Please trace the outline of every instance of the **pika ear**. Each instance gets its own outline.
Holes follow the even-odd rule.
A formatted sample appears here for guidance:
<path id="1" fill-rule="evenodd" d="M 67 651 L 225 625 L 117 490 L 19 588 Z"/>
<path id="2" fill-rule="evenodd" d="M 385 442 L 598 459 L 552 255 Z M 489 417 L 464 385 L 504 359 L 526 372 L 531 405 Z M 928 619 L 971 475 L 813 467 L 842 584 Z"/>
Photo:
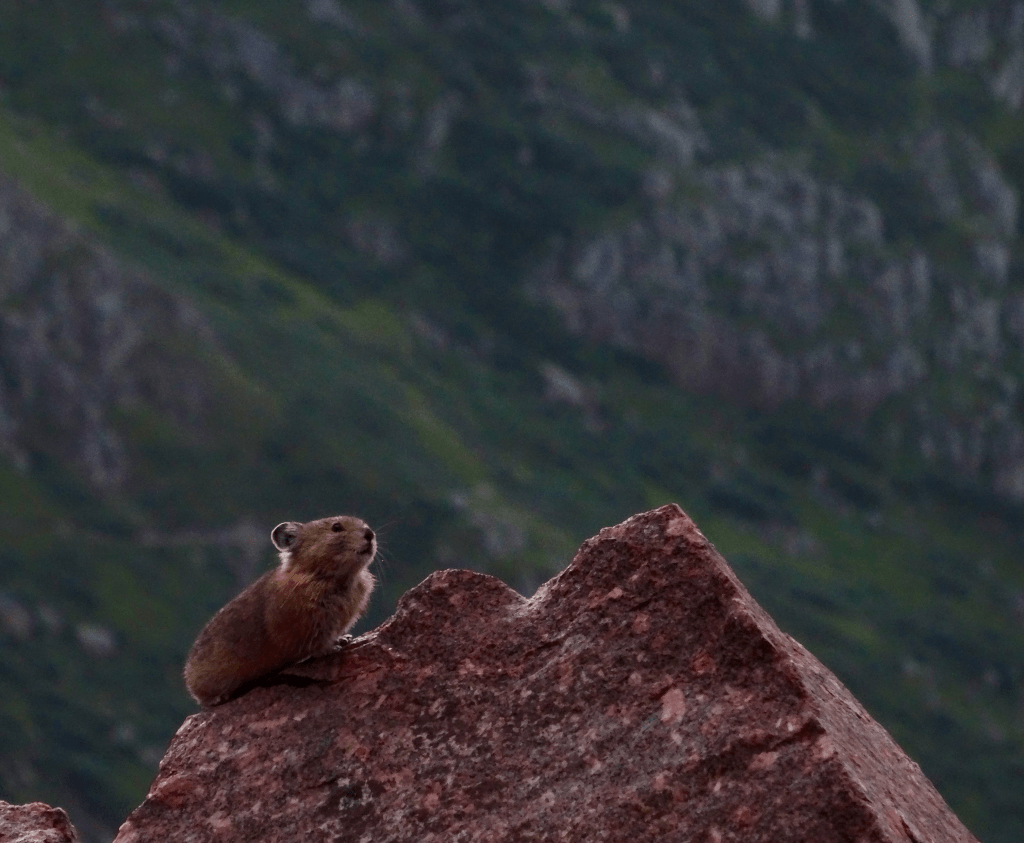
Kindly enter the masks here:
<path id="1" fill-rule="evenodd" d="M 284 551 L 290 548 L 294 544 L 302 524 L 295 522 L 283 522 L 273 529 L 271 536 L 272 542 L 277 550 Z"/>

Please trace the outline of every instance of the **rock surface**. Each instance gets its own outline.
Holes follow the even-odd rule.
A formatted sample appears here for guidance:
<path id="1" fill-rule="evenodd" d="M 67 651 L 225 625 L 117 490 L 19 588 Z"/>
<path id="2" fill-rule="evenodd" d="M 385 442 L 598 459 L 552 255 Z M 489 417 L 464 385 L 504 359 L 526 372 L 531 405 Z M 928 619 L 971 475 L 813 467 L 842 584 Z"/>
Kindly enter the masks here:
<path id="1" fill-rule="evenodd" d="M 831 673 L 800 645 L 777 628 L 690 519 L 673 504 L 604 530 L 584 544 L 570 566 L 527 601 L 494 578 L 456 569 L 436 573 L 404 597 L 392 619 L 339 654 L 295 667 L 225 705 L 189 717 L 174 738 L 147 798 L 122 826 L 116 843 L 179 839 L 187 828 L 190 840 L 530 840 L 827 841 L 974 841 L 915 765 Z"/>
<path id="2" fill-rule="evenodd" d="M 1001 496 L 1024 502 L 1024 430 L 1017 405 L 1019 386 L 1008 363 L 1024 345 L 1024 298 L 1007 290 L 1019 214 L 1017 193 L 997 163 L 976 139 L 935 129 L 905 140 L 917 163 L 908 175 L 939 219 L 969 227 L 972 273 L 965 274 L 928 249 L 893 250 L 892 221 L 873 200 L 821 179 L 800 159 L 772 153 L 755 162 L 719 164 L 700 162 L 684 169 L 667 161 L 649 172 L 651 208 L 626 222 L 558 244 L 525 282 L 529 296 L 557 310 L 568 332 L 633 352 L 663 365 L 680 386 L 771 412 L 794 402 L 825 410 L 841 408 L 851 430 L 877 422 L 887 402 L 896 398 L 908 411 L 885 419 L 890 441 L 959 477 L 979 480 Z M 956 373 L 989 385 L 966 413 L 952 412 L 938 384 Z"/>
<path id="3" fill-rule="evenodd" d="M 0 843 L 78 843 L 79 837 L 67 814 L 64 810 L 38 802 L 15 806 L 0 799 Z"/>
<path id="4" fill-rule="evenodd" d="M 207 322 L 188 300 L 163 288 L 139 270 L 124 263 L 41 204 L 14 181 L 0 173 L 0 453 L 25 472 L 32 468 L 32 454 L 43 454 L 73 467 L 94 489 L 110 491 L 122 485 L 131 474 L 131 443 L 117 418 L 145 406 L 194 437 L 203 432 L 227 385 L 221 372 L 227 363 Z"/>

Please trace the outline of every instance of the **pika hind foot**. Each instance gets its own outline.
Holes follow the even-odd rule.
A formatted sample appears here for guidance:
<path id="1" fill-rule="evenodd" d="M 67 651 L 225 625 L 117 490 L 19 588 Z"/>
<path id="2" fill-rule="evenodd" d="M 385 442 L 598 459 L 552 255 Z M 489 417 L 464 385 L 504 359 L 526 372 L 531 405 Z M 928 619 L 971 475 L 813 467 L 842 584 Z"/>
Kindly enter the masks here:
<path id="1" fill-rule="evenodd" d="M 349 634 L 344 634 L 335 639 L 333 643 L 333 649 L 335 653 L 341 650 L 353 640 L 353 635 Z"/>

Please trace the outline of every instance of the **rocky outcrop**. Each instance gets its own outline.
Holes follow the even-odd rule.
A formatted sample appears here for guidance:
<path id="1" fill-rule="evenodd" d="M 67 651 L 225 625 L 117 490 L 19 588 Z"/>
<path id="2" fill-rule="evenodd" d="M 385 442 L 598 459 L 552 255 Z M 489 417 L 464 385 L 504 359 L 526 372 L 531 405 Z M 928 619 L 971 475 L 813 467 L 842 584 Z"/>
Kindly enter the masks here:
<path id="1" fill-rule="evenodd" d="M 640 354 L 663 365 L 682 386 L 769 411 L 793 401 L 843 413 L 846 425 L 888 430 L 891 443 L 966 480 L 980 483 L 1013 500 L 1024 500 L 1024 427 L 1019 420 L 1016 361 L 1023 334 L 1014 318 L 1017 302 L 1006 290 L 1018 219 L 1018 198 L 996 163 L 973 138 L 935 130 L 907 140 L 923 195 L 944 223 L 969 233 L 963 248 L 970 270 L 952 269 L 925 248 L 895 249 L 886 233 L 887 220 L 876 203 L 836 184 L 825 183 L 796 158 L 772 154 L 753 162 L 720 166 L 698 163 L 684 172 L 669 162 L 652 169 L 645 183 L 649 208 L 626 224 L 559 243 L 525 282 L 529 296 L 558 310 L 569 332 Z M 950 392 L 943 385 L 952 381 L 972 383 L 972 393 Z M 901 409 L 881 419 L 877 412 L 894 399 Z"/>
<path id="2" fill-rule="evenodd" d="M 43 803 L 38 802 L 21 805 L 14 805 L 0 800 L 0 843 L 78 843 L 79 837 L 66 812 L 59 808 L 53 808 Z"/>
<path id="3" fill-rule="evenodd" d="M 116 418 L 146 406 L 185 429 L 198 432 L 217 398 L 213 386 L 222 355 L 204 318 L 187 300 L 164 289 L 93 242 L 42 205 L 11 180 L 0 175 L 0 453 L 23 469 L 30 468 L 33 454 L 43 453 L 75 468 L 92 487 L 103 492 L 119 487 L 130 475 L 129 446 Z"/>
<path id="4" fill-rule="evenodd" d="M 769 151 L 741 160 L 722 160 L 700 124 L 716 118 L 678 103 L 653 113 L 687 141 L 687 155 L 669 154 L 648 121 L 633 121 L 629 135 L 661 160 L 642 179 L 645 209 L 604 229 L 560 237 L 524 284 L 530 296 L 557 309 L 570 332 L 643 355 L 663 365 L 685 389 L 710 392 L 765 411 L 794 401 L 836 413 L 846 428 L 870 428 L 875 442 L 888 441 L 897 452 L 956 482 L 985 488 L 1014 503 L 1024 501 L 1024 442 L 1018 370 L 1022 343 L 1016 295 L 1009 292 L 1016 269 L 1019 211 L 1017 190 L 995 154 L 959 123 L 932 119 L 900 130 L 884 143 L 860 151 L 863 172 L 851 179 L 815 170 L 812 156 Z M 982 3 L 967 11 L 943 7 L 922 9 L 917 0 L 876 0 L 879 8 L 922 75 L 941 67 L 966 75 L 979 74 L 985 88 L 1011 108 L 1019 108 L 1024 86 L 1024 3 Z M 557 116 L 625 132 L 620 113 L 549 81 L 532 89 L 529 97 Z M 805 3 L 794 0 L 746 0 L 751 13 L 774 27 L 790 27 L 804 37 L 819 39 Z"/>
<path id="5" fill-rule="evenodd" d="M 494 578 L 466 571 L 437 572 L 403 598 L 393 618 L 337 655 L 300 665 L 275 676 L 236 700 L 189 717 L 178 731 L 146 799 L 121 828 L 117 843 L 180 839 L 187 828 L 190 840 L 508 840 L 851 841 L 966 843 L 973 840 L 918 768 L 827 669 L 776 627 L 689 518 L 672 504 L 604 530 L 584 544 L 569 567 L 526 600 Z"/>
<path id="6" fill-rule="evenodd" d="M 569 246 L 543 266 L 530 283 L 531 294 L 557 307 L 570 330 L 637 352 L 664 363 L 686 387 L 725 392 L 735 399 L 771 408 L 798 397 L 822 406 L 842 402 L 864 417 L 889 395 L 903 391 L 926 375 L 924 357 L 911 342 L 911 326 L 929 312 L 930 276 L 927 260 L 882 261 L 882 215 L 872 203 L 833 186 L 823 186 L 803 168 L 779 158 L 747 166 L 708 168 L 686 178 L 698 182 L 699 196 L 659 203 L 656 209 L 625 227 Z M 865 319 L 842 337 L 834 324 L 837 311 L 854 311 Z M 852 275 L 876 279 L 877 292 L 849 282 Z M 864 324 L 875 324 L 878 337 L 865 336 Z M 736 281 L 728 290 L 721 290 L 723 275 Z M 866 360 L 864 351 L 873 345 L 875 361 Z"/>

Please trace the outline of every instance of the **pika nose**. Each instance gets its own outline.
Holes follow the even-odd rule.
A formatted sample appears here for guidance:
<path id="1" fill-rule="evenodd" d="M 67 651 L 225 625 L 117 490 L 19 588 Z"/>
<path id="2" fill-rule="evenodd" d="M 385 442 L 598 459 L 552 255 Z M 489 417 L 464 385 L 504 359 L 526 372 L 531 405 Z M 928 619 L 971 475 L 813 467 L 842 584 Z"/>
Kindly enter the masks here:
<path id="1" fill-rule="evenodd" d="M 364 536 L 367 541 L 372 541 L 375 537 L 375 533 L 371 528 L 367 527 L 364 532 Z"/>

